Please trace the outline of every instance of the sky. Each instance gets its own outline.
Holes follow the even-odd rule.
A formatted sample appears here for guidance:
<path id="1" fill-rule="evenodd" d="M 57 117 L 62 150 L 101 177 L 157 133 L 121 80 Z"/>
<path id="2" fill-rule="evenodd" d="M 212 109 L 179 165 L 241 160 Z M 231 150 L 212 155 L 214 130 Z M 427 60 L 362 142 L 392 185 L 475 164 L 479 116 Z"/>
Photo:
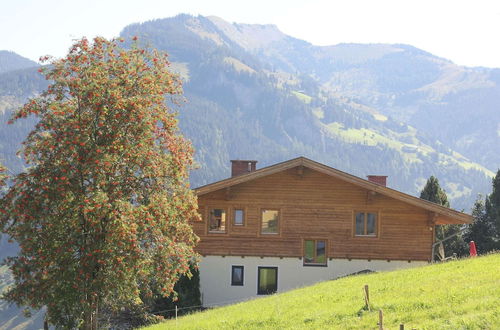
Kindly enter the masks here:
<path id="1" fill-rule="evenodd" d="M 91 38 L 97 35 L 109 38 L 116 37 L 126 25 L 153 19 L 171 17 L 181 13 L 206 16 L 215 15 L 230 22 L 262 24 L 274 24 L 284 33 L 317 45 L 332 45 L 340 43 L 400 43 L 409 44 L 460 65 L 471 66 L 500 67 L 500 1 L 496 0 L 285 0 L 176 0 L 13 0 L 0 0 L 0 50 L 10 50 L 35 61 L 42 55 L 64 56 L 74 40 L 84 36 Z"/>

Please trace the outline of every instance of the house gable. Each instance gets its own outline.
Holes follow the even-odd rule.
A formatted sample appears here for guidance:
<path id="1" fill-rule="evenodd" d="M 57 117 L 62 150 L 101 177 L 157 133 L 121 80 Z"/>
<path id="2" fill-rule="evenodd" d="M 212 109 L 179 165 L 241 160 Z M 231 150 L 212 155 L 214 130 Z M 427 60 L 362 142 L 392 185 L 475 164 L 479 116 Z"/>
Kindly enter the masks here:
<path id="1" fill-rule="evenodd" d="M 193 224 L 195 231 L 201 238 L 198 249 L 202 255 L 225 255 L 273 257 L 303 257 L 305 239 L 326 241 L 327 258 L 403 260 L 429 260 L 433 238 L 434 223 L 429 222 L 433 212 L 360 186 L 335 176 L 329 175 L 306 166 L 299 165 L 247 180 L 199 195 L 200 212 L 204 220 Z M 373 237 L 360 237 L 355 235 L 355 212 L 370 212 L 377 215 L 377 234 Z M 267 209 L 279 211 L 279 229 L 275 235 L 262 234 L 262 211 Z M 226 214 L 226 225 L 224 233 L 210 233 L 208 227 L 209 213 L 214 209 L 223 209 Z M 236 226 L 233 222 L 234 209 L 243 209 L 245 213 L 245 224 Z"/>
<path id="2" fill-rule="evenodd" d="M 430 212 L 429 219 L 434 224 L 457 224 L 472 223 L 472 218 L 470 215 L 447 208 L 436 204 L 398 191 L 357 177 L 303 157 L 299 157 L 294 159 L 277 164 L 246 174 L 237 177 L 233 177 L 200 187 L 195 190 L 199 197 L 209 193 L 224 189 L 224 193 L 228 199 L 239 184 L 251 181 L 266 177 L 273 174 L 292 169 L 296 172 L 297 176 L 301 176 L 305 168 L 313 170 L 355 185 L 365 189 L 369 192 L 371 196 L 383 195 L 403 202 L 409 205 L 416 206 Z"/>

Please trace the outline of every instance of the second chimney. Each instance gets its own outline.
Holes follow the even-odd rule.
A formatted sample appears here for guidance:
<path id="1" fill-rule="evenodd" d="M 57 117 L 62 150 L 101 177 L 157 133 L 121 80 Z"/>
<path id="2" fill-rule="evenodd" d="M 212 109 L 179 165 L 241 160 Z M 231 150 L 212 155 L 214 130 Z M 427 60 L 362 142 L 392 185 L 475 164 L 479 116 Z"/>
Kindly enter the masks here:
<path id="1" fill-rule="evenodd" d="M 231 160 L 232 165 L 231 170 L 231 177 L 239 176 L 240 175 L 255 171 L 256 169 L 256 165 L 257 161 L 253 160 Z"/>
<path id="2" fill-rule="evenodd" d="M 368 181 L 384 186 L 387 186 L 387 177 L 389 176 L 371 175 L 367 175 Z"/>

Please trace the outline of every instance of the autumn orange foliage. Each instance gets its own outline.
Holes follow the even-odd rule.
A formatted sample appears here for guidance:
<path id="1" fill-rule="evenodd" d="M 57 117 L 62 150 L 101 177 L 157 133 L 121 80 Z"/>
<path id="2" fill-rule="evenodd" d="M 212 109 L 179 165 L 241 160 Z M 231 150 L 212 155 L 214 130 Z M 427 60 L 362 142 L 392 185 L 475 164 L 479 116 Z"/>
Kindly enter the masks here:
<path id="1" fill-rule="evenodd" d="M 5 295 L 6 300 L 37 309 L 47 305 L 49 323 L 64 327 L 95 328 L 99 306 L 118 307 L 127 304 L 140 304 L 142 297 L 158 292 L 170 295 L 179 276 L 188 273 L 190 264 L 198 260 L 193 249 L 198 239 L 193 233 L 189 221 L 198 218 L 196 198 L 187 183 L 188 174 L 193 165 L 191 144 L 178 132 L 176 112 L 171 109 L 182 94 L 180 78 L 170 72 L 166 55 L 154 50 L 140 48 L 135 40 L 129 49 L 121 48 L 119 39 L 109 41 L 99 37 L 90 42 L 85 38 L 74 44 L 64 59 L 43 58 L 49 65 L 41 69 L 51 83 L 43 94 L 28 101 L 13 117 L 13 121 L 29 116 L 36 116 L 39 122 L 24 142 L 21 154 L 29 165 L 27 170 L 13 178 L 13 184 L 0 201 L 0 229 L 18 242 L 21 250 L 18 256 L 6 260 L 15 278 L 15 284 Z"/>

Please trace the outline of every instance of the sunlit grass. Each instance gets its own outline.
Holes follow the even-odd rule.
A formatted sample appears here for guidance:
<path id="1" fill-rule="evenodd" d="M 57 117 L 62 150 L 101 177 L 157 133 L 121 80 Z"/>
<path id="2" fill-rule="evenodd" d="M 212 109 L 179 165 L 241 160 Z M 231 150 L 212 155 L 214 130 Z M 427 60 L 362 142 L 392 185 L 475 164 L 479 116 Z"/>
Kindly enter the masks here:
<path id="1" fill-rule="evenodd" d="M 312 97 L 308 95 L 298 91 L 292 91 L 292 94 L 296 96 L 298 99 L 304 103 L 308 104 L 311 103 L 312 99 Z"/>
<path id="2" fill-rule="evenodd" d="M 147 328 L 153 330 L 173 328 L 184 329 L 288 329 L 304 328 L 313 329 L 372 329 L 377 328 L 379 308 L 384 312 L 384 329 L 397 329 L 402 322 L 407 329 L 500 329 L 500 253 L 488 256 L 411 269 L 350 277 L 326 282 L 292 291 L 225 307 L 218 308 L 201 312 Z M 365 310 L 362 289 L 365 284 L 369 285 L 370 291 L 371 311 Z"/>

